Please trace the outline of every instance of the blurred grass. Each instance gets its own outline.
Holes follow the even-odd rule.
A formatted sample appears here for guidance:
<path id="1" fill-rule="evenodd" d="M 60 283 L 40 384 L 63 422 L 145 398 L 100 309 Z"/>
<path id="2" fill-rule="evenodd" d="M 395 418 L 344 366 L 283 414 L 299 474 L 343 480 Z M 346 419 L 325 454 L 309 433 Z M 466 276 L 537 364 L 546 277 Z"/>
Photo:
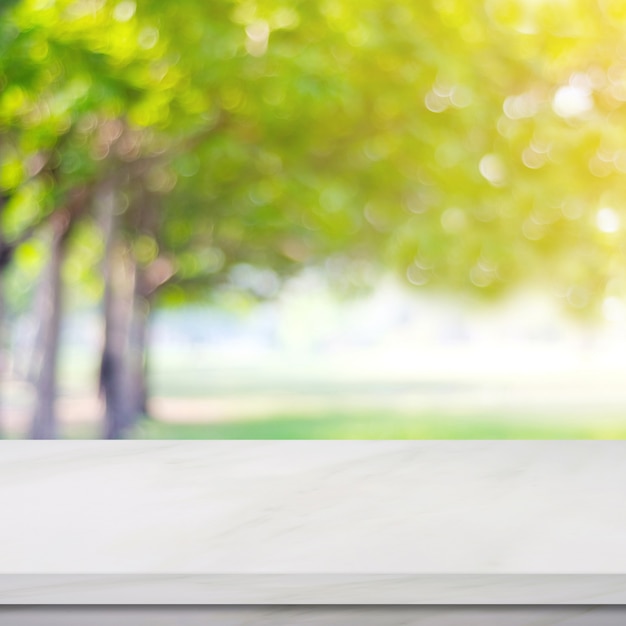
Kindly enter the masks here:
<path id="1" fill-rule="evenodd" d="M 513 417 L 499 414 L 478 416 L 433 414 L 414 416 L 386 416 L 373 411 L 372 413 L 329 413 L 314 416 L 278 415 L 260 419 L 233 420 L 207 424 L 168 423 L 147 418 L 141 422 L 130 437 L 138 439 L 183 440 L 206 439 L 257 439 L 306 439 L 329 440 L 355 439 L 374 440 L 393 440 L 534 439 L 626 439 L 626 418 L 616 414 L 600 420 L 591 416 L 577 416 L 574 423 L 562 419 L 556 420 L 550 415 L 528 417 L 523 415 Z"/>

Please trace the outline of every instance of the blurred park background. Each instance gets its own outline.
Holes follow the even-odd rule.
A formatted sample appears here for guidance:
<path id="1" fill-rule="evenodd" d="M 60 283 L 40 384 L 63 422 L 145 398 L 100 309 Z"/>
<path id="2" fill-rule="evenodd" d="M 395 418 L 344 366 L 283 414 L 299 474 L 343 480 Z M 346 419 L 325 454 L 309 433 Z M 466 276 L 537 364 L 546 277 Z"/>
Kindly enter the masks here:
<path id="1" fill-rule="evenodd" d="M 177 0 L 1 0 L 0 5 L 0 429 L 2 437 L 283 438 L 626 438 L 626 5 L 618 0 L 359 0 Z"/>

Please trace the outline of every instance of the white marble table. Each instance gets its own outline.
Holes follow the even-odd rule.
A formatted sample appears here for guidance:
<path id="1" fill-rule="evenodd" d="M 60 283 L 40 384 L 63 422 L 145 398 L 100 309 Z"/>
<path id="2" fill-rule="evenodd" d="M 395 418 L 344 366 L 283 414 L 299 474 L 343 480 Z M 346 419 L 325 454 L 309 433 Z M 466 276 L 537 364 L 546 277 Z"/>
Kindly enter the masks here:
<path id="1" fill-rule="evenodd" d="M 626 604 L 626 442 L 534 442 L 214 441 L 192 442 L 0 441 L 0 603 L 5 604 L 505 604 Z"/>

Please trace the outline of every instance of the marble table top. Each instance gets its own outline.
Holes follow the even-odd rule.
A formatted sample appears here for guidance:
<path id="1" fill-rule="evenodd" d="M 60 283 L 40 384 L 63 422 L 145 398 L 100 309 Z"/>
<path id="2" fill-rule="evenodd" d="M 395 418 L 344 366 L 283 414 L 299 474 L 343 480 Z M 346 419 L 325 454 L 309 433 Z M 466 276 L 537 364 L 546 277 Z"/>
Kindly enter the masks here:
<path id="1" fill-rule="evenodd" d="M 626 603 L 626 442 L 610 441 L 130 441 L 0 441 L 0 603 L 189 603 L 193 604 L 430 603 Z"/>

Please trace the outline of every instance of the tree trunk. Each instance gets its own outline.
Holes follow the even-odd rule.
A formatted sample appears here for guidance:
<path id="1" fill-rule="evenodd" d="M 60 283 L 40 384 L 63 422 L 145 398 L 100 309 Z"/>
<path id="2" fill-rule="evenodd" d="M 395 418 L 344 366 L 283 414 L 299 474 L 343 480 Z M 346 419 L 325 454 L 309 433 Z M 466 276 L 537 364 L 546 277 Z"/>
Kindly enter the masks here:
<path id="1" fill-rule="evenodd" d="M 101 387 L 105 401 L 105 437 L 113 439 L 121 438 L 134 426 L 138 418 L 147 413 L 146 355 L 150 304 L 148 298 L 142 295 L 137 285 L 137 270 L 134 260 L 127 252 L 119 249 L 112 251 L 109 261 L 111 274 L 118 276 L 116 280 L 111 277 L 105 289 L 105 338 L 102 356 L 101 373 Z"/>
<path id="2" fill-rule="evenodd" d="M 4 434 L 4 425 L 3 421 L 4 409 L 4 405 L 2 402 L 2 392 L 7 375 L 11 368 L 11 362 L 10 339 L 6 324 L 7 314 L 5 292 L 5 281 L 6 271 L 8 263 L 2 263 L 2 253 L 0 249 L 0 440 Z"/>
<path id="3" fill-rule="evenodd" d="M 5 271 L 7 266 L 0 261 L 0 439 L 3 438 L 4 432 L 3 416 L 4 414 L 4 405 L 2 402 L 2 393 L 8 369 L 9 369 L 10 355 L 9 349 L 7 345 L 6 312 L 6 303 L 4 289 Z M 0 259 L 2 255 L 0 250 Z"/>
<path id="4" fill-rule="evenodd" d="M 115 292 L 115 288 L 108 286 L 105 290 L 105 336 L 101 363 L 100 384 L 105 403 L 105 438 L 110 439 L 118 439 L 124 436 L 130 424 L 130 383 L 127 377 L 127 358 L 128 308 L 123 295 Z"/>
<path id="5" fill-rule="evenodd" d="M 130 391 L 132 395 L 130 410 L 133 425 L 139 417 L 148 415 L 147 402 L 148 395 L 147 380 L 147 354 L 150 307 L 150 300 L 140 293 L 137 285 L 141 282 L 136 278 L 135 283 L 133 309 L 129 337 L 129 370 Z"/>
<path id="6" fill-rule="evenodd" d="M 118 439 L 124 436 L 130 424 L 132 411 L 131 383 L 129 379 L 128 358 L 128 342 L 133 301 L 132 268 L 129 263 L 129 253 L 120 241 L 118 219 L 115 211 L 116 205 L 115 189 L 112 185 L 101 196 L 101 208 L 102 226 L 105 242 L 105 253 L 103 270 L 105 285 L 103 304 L 104 328 L 104 337 L 101 360 L 100 379 L 100 389 L 105 405 L 105 415 L 104 436 L 108 439 Z"/>
<path id="7" fill-rule="evenodd" d="M 115 199 L 112 190 L 109 197 L 102 205 L 105 212 L 103 223 L 106 244 L 105 253 L 105 295 L 104 300 L 105 334 L 101 372 L 101 390 L 105 399 L 105 437 L 110 438 L 121 438 L 135 425 L 138 418 L 147 414 L 148 388 L 146 378 L 149 317 L 153 295 L 164 275 L 167 279 L 171 274 L 170 264 L 164 261 L 152 263 L 148 268 L 140 266 L 131 249 L 121 239 L 115 211 Z M 157 212 L 149 195 L 144 190 L 133 207 L 131 227 L 135 233 L 152 233 Z"/>
<path id="8" fill-rule="evenodd" d="M 6 271 L 12 257 L 13 248 L 5 241 L 4 234 L 0 231 L 0 397 L 1 399 L 2 383 L 4 383 L 8 360 L 7 355 L 5 319 L 6 321 L 6 311 L 4 287 L 4 280 Z M 9 199 L 6 194 L 0 194 L 0 217 Z M 3 412 L 3 406 L 0 401 L 0 438 L 3 438 L 3 422 L 2 418 Z"/>
<path id="9" fill-rule="evenodd" d="M 38 305 L 38 316 L 40 327 L 37 346 L 35 352 L 38 361 L 35 382 L 35 409 L 33 414 L 31 435 L 33 439 L 51 439 L 56 437 L 57 431 L 55 405 L 57 386 L 57 366 L 63 293 L 61 275 L 66 241 L 71 222 L 70 213 L 60 212 L 51 222 L 52 233 L 49 259 L 45 269 Z"/>

